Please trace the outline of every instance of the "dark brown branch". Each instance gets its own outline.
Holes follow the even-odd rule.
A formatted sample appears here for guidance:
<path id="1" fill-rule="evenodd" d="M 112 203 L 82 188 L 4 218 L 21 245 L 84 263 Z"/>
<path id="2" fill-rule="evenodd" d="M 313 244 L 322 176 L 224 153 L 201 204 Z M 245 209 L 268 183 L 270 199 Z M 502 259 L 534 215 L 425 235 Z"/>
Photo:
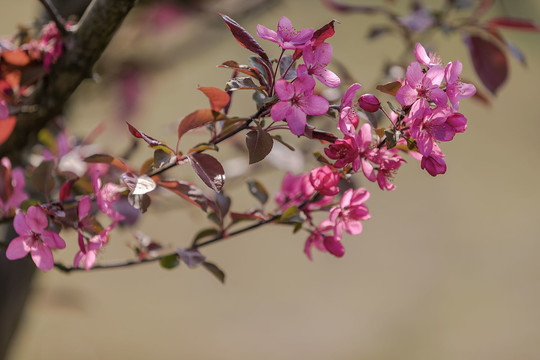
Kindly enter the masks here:
<path id="1" fill-rule="evenodd" d="M 23 151 L 27 146 L 34 143 L 38 132 L 51 120 L 56 116 L 62 113 L 64 105 L 83 80 L 90 77 L 94 65 L 105 49 L 118 28 L 135 3 L 135 0 L 93 0 L 73 32 L 68 32 L 64 38 L 64 51 L 57 63 L 52 66 L 51 71 L 40 83 L 32 96 L 23 100 L 23 105 L 38 105 L 38 111 L 31 113 L 20 113 L 15 129 L 8 140 L 0 146 L 0 157 L 7 156 L 15 163 L 22 163 Z"/>
<path id="2" fill-rule="evenodd" d="M 38 0 L 40 1 L 51 18 L 55 23 L 58 29 L 63 36 L 67 35 L 66 22 L 65 20 L 60 14 L 54 5 L 50 0 Z"/>

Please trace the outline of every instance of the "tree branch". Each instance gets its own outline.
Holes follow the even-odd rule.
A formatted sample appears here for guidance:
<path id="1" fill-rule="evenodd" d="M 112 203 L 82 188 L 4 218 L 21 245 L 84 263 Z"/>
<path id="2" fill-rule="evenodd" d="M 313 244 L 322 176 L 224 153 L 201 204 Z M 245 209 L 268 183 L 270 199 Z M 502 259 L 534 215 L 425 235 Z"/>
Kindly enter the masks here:
<path id="1" fill-rule="evenodd" d="M 6 142 L 0 146 L 0 157 L 7 156 L 15 163 L 22 163 L 24 155 L 23 149 L 35 142 L 38 132 L 44 127 L 56 116 L 62 113 L 64 105 L 83 80 L 90 77 L 93 67 L 109 43 L 118 28 L 135 3 L 135 0 L 93 0 L 73 32 L 68 32 L 64 38 L 64 51 L 57 63 L 52 66 L 50 73 L 46 75 L 38 85 L 36 91 L 29 97 L 24 99 L 22 105 L 37 105 L 38 111 L 30 113 L 20 113 L 14 131 Z"/>

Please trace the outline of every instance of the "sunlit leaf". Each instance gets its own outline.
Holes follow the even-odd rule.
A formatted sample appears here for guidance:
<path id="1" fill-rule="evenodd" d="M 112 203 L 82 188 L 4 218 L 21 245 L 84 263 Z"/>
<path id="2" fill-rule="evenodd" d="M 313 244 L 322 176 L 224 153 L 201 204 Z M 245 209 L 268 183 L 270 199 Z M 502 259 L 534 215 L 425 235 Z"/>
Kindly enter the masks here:
<path id="1" fill-rule="evenodd" d="M 190 163 L 197 174 L 205 184 L 216 192 L 220 192 L 224 184 L 225 180 L 225 174 L 222 166 L 220 162 L 216 159 L 208 154 L 198 153 L 187 155 Z"/>
<path id="2" fill-rule="evenodd" d="M 213 122 L 227 119 L 227 117 L 221 113 L 216 112 L 209 109 L 200 109 L 191 113 L 184 118 L 180 123 L 177 131 L 178 133 L 178 142 L 185 133 L 189 131 L 206 125 Z"/>
<path id="3" fill-rule="evenodd" d="M 228 90 L 232 91 L 241 90 L 261 90 L 265 88 L 266 87 L 258 85 L 253 82 L 252 78 L 248 77 L 236 77 L 238 78 L 233 78 L 229 80 L 226 84 L 227 91 Z"/>
<path id="4" fill-rule="evenodd" d="M 154 180 L 148 176 L 144 175 L 138 176 L 130 172 L 126 172 L 120 175 L 122 181 L 127 185 L 131 193 L 135 195 L 140 195 L 145 194 L 152 191 L 156 188 L 156 184 Z"/>
<path id="5" fill-rule="evenodd" d="M 213 87 L 198 87 L 198 90 L 202 91 L 208 98 L 211 106 L 211 110 L 216 112 L 220 112 L 230 101 L 230 97 L 227 93 L 220 89 Z"/>

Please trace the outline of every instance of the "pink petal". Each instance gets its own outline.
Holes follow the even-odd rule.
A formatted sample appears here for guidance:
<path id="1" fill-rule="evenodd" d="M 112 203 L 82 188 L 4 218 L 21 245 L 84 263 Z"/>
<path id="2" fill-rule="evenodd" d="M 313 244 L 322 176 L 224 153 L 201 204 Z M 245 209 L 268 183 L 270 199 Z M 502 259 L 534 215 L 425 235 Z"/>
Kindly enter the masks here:
<path id="1" fill-rule="evenodd" d="M 56 232 L 48 230 L 44 230 L 42 233 L 42 238 L 43 240 L 49 247 L 58 249 L 62 249 L 66 247 L 66 245 L 64 241 Z"/>
<path id="2" fill-rule="evenodd" d="M 440 86 L 444 77 L 444 69 L 440 66 L 437 65 L 430 68 L 426 73 L 423 82 L 425 85 L 425 87 L 429 87 L 428 83 L 431 83 L 431 86 L 436 87 Z"/>
<path id="3" fill-rule="evenodd" d="M 368 189 L 362 188 L 358 188 L 353 191 L 352 195 L 352 199 L 350 203 L 351 206 L 359 206 L 369 199 L 370 195 L 369 191 L 366 190 Z"/>
<path id="4" fill-rule="evenodd" d="M 27 224 L 34 233 L 40 233 L 48 226 L 48 222 L 47 217 L 45 213 L 40 206 L 32 206 L 27 210 L 26 221 Z"/>
<path id="5" fill-rule="evenodd" d="M 376 179 L 376 177 L 373 166 L 370 162 L 363 158 L 361 161 L 362 166 L 362 170 L 364 174 L 368 180 L 374 182 Z"/>
<path id="6" fill-rule="evenodd" d="M 348 233 L 353 235 L 357 235 L 361 233 L 363 228 L 362 225 L 363 224 L 359 221 L 345 221 L 345 229 Z"/>
<path id="7" fill-rule="evenodd" d="M 396 96 L 396 100 L 402 105 L 407 106 L 413 104 L 416 100 L 418 96 L 418 93 L 416 89 L 412 87 L 407 84 L 403 86 L 397 91 Z"/>
<path id="8" fill-rule="evenodd" d="M 340 201 L 340 207 L 343 208 L 349 206 L 353 195 L 353 189 L 349 189 L 345 191 Z"/>
<path id="9" fill-rule="evenodd" d="M 430 91 L 430 100 L 434 101 L 436 105 L 440 106 L 444 106 L 447 102 L 447 98 L 446 94 L 443 90 L 439 88 L 435 88 Z"/>
<path id="10" fill-rule="evenodd" d="M 75 256 L 74 258 L 73 265 L 74 267 L 78 267 L 81 261 L 85 255 L 82 251 L 78 251 Z"/>
<path id="11" fill-rule="evenodd" d="M 316 61 L 315 52 L 314 54 L 313 48 L 311 45 L 307 45 L 301 50 L 303 50 L 302 54 L 305 65 L 310 66 L 310 67 L 314 65 Z"/>
<path id="12" fill-rule="evenodd" d="M 465 83 L 461 83 L 460 89 L 461 93 L 461 97 L 465 97 L 466 98 L 472 96 L 476 93 L 476 89 L 474 85 L 472 84 Z"/>
<path id="13" fill-rule="evenodd" d="M 419 152 L 425 156 L 427 157 L 431 154 L 433 147 L 433 141 L 431 137 L 423 131 L 421 131 L 417 137 L 416 139 L 418 147 Z"/>
<path id="14" fill-rule="evenodd" d="M 414 53 L 417 60 L 417 61 L 426 66 L 429 66 L 431 60 L 427 53 L 425 49 L 420 43 L 416 43 Z"/>
<path id="15" fill-rule="evenodd" d="M 290 129 L 292 133 L 299 136 L 303 134 L 305 130 L 306 120 L 306 114 L 298 107 L 292 106 L 289 111 L 286 117 L 286 120 Z"/>
<path id="16" fill-rule="evenodd" d="M 31 251 L 31 255 L 33 260 L 37 267 L 43 271 L 51 270 L 54 264 L 54 260 L 51 249 L 46 246 L 42 244 L 35 249 Z"/>
<path id="17" fill-rule="evenodd" d="M 303 94 L 307 92 L 311 93 L 315 86 L 315 81 L 312 77 L 308 76 L 299 76 L 295 81 L 293 85 L 294 87 L 294 93 L 298 95 Z"/>
<path id="18" fill-rule="evenodd" d="M 432 134 L 435 139 L 441 141 L 450 141 L 454 138 L 456 131 L 449 125 L 445 123 L 436 127 L 432 130 Z"/>
<path id="19" fill-rule="evenodd" d="M 406 80 L 409 85 L 414 88 L 421 84 L 421 83 L 424 78 L 424 73 L 423 73 L 421 65 L 417 62 L 412 62 L 408 67 L 406 73 Z"/>
<path id="20" fill-rule="evenodd" d="M 296 71 L 297 73 L 297 77 L 306 76 L 311 76 L 308 73 L 307 66 L 304 64 L 302 64 L 298 66 Z"/>
<path id="21" fill-rule="evenodd" d="M 467 120 L 465 116 L 460 113 L 455 113 L 448 117 L 447 122 L 448 124 L 454 128 L 456 132 L 463 132 L 466 130 L 467 126 Z"/>
<path id="22" fill-rule="evenodd" d="M 447 85 L 449 84 L 453 84 L 458 80 L 460 75 L 462 71 L 462 66 L 461 62 L 460 62 L 456 60 L 456 61 L 448 63 L 446 67 L 445 68 L 445 79 L 447 83 Z"/>
<path id="23" fill-rule="evenodd" d="M 294 95 L 295 91 L 295 87 L 290 83 L 283 79 L 280 79 L 276 81 L 275 87 L 275 91 L 278 96 L 280 100 L 286 101 L 292 99 Z"/>
<path id="24" fill-rule="evenodd" d="M 305 96 L 299 104 L 302 109 L 302 111 L 309 115 L 322 115 L 326 113 L 329 109 L 329 105 L 328 100 L 320 96 L 316 95 Z"/>
<path id="25" fill-rule="evenodd" d="M 90 196 L 87 195 L 82 197 L 78 204 L 78 216 L 79 220 L 81 220 L 88 216 L 91 207 L 91 203 Z"/>
<path id="26" fill-rule="evenodd" d="M 333 50 L 333 48 L 330 44 L 326 43 L 323 43 L 318 46 L 315 49 L 314 53 L 315 61 L 318 65 L 322 67 L 326 67 L 329 63 L 331 59 Z"/>
<path id="27" fill-rule="evenodd" d="M 22 211 L 18 211 L 15 216 L 14 219 L 13 223 L 15 230 L 18 235 L 25 236 L 31 235 L 31 230 L 29 226 L 28 226 L 26 222 L 26 218 L 23 212 Z"/>
<path id="28" fill-rule="evenodd" d="M 85 254 L 84 261 L 84 267 L 86 270 L 90 270 L 94 265 L 96 261 L 97 257 L 97 252 L 95 251 L 89 251 Z"/>
<path id="29" fill-rule="evenodd" d="M 295 48 L 305 44 L 307 42 L 312 38 L 314 32 L 313 29 L 302 29 L 288 41 L 295 45 Z"/>
<path id="30" fill-rule="evenodd" d="M 355 96 L 357 91 L 361 86 L 361 84 L 357 83 L 353 83 L 347 90 L 343 95 L 342 98 L 341 103 L 341 107 L 348 107 L 352 106 L 352 102 Z"/>
<path id="31" fill-rule="evenodd" d="M 322 83 L 328 87 L 333 88 L 335 88 L 339 86 L 341 82 L 340 79 L 336 74 L 329 70 L 325 69 L 320 69 L 315 72 L 315 77 Z"/>
<path id="32" fill-rule="evenodd" d="M 290 102 L 285 101 L 281 101 L 272 106 L 271 111 L 271 116 L 274 121 L 281 121 L 285 119 L 286 115 L 290 109 L 292 107 L 291 106 Z"/>
<path id="33" fill-rule="evenodd" d="M 346 251 L 341 243 L 341 241 L 337 240 L 333 237 L 325 237 L 324 242 L 325 249 L 333 255 L 337 257 L 342 257 Z"/>
<path id="34" fill-rule="evenodd" d="M 265 27 L 266 26 L 261 25 L 257 25 L 257 34 L 260 38 L 268 40 L 274 42 L 278 43 L 278 36 L 276 32 Z"/>
<path id="35" fill-rule="evenodd" d="M 6 251 L 6 257 L 10 260 L 14 260 L 22 258 L 26 256 L 30 250 L 31 249 L 27 246 L 26 242 L 23 237 L 15 237 L 10 243 Z"/>
<path id="36" fill-rule="evenodd" d="M 294 34 L 294 29 L 291 22 L 288 18 L 284 16 L 278 22 L 277 33 L 279 37 L 280 38 L 286 41 L 290 40 Z"/>

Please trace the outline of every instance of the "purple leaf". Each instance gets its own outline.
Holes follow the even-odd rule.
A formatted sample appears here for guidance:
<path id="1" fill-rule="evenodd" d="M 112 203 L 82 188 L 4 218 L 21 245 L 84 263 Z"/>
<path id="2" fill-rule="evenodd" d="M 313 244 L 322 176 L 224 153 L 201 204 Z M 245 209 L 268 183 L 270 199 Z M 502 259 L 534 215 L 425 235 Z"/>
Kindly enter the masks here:
<path id="1" fill-rule="evenodd" d="M 494 94 L 496 93 L 498 89 L 505 81 L 508 74 L 508 63 L 505 54 L 494 43 L 477 36 L 467 36 L 464 40 L 465 44 L 468 46 L 475 69 L 483 84 Z"/>
<path id="2" fill-rule="evenodd" d="M 258 126 L 257 130 L 253 130 L 249 131 L 246 135 L 246 144 L 248 149 L 249 157 L 249 164 L 253 164 L 262 160 L 270 153 L 273 147 L 273 138 L 265 131 Z"/>
<path id="3" fill-rule="evenodd" d="M 270 61 L 266 53 L 254 38 L 241 26 L 235 21 L 228 16 L 220 13 L 220 15 L 226 23 L 227 27 L 228 27 L 235 38 L 243 47 L 257 54 L 265 60 Z"/>
<path id="4" fill-rule="evenodd" d="M 205 256 L 200 253 L 199 251 L 195 250 L 184 250 L 178 247 L 177 252 L 183 262 L 190 268 L 191 268 L 203 263 L 205 260 Z"/>
<path id="5" fill-rule="evenodd" d="M 224 170 L 221 164 L 218 160 L 211 156 L 207 154 L 200 153 L 198 154 L 191 154 L 187 156 L 193 168 L 197 174 L 205 184 L 215 191 L 220 192 L 223 186 L 225 181 L 225 177 Z"/>

